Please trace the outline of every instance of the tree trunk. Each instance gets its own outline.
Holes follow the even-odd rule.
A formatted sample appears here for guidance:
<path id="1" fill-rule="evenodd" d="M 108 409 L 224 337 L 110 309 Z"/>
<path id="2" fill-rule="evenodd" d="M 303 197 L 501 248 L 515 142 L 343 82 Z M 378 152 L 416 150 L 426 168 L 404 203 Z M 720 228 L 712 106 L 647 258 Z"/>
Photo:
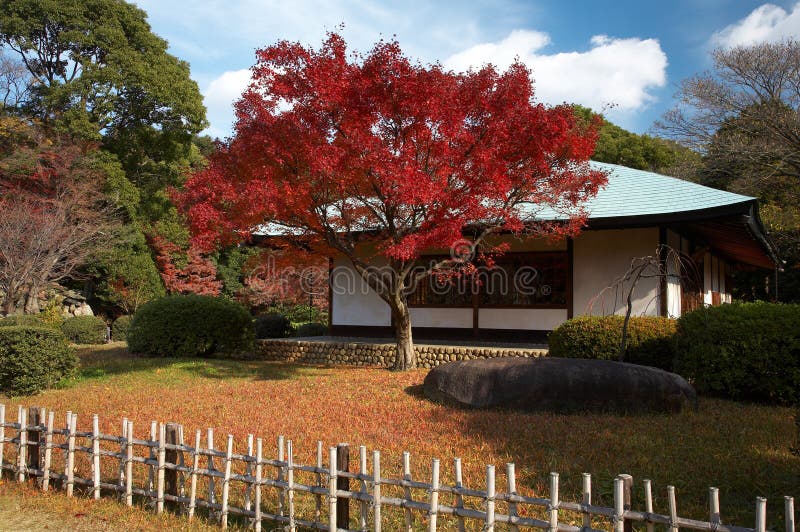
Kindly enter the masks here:
<path id="1" fill-rule="evenodd" d="M 416 356 L 413 345 L 410 314 L 408 308 L 404 302 L 399 302 L 396 307 L 392 312 L 395 331 L 396 346 L 397 352 L 393 369 L 398 370 L 406 370 L 416 368 Z"/>

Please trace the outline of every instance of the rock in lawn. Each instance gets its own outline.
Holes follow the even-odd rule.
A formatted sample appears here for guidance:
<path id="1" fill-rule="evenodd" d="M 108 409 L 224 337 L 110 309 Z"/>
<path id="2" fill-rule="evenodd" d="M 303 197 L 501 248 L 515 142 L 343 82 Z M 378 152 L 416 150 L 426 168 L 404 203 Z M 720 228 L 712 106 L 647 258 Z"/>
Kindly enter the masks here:
<path id="1" fill-rule="evenodd" d="M 696 391 L 681 376 L 655 368 L 633 364 L 602 360 L 555 358 L 538 358 L 501 358 L 451 362 L 437 367 L 430 371 L 424 381 L 424 394 L 432 400 L 455 403 L 479 408 L 508 407 L 527 410 L 649 412 L 676 412 L 688 406 L 696 406 Z"/>

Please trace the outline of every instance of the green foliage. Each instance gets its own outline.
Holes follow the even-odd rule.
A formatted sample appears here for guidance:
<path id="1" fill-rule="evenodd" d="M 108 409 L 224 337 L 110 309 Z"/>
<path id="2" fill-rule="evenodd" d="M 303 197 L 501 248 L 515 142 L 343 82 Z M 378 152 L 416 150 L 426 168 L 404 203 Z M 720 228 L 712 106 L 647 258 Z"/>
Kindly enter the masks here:
<path id="1" fill-rule="evenodd" d="M 112 327 L 112 341 L 126 341 L 127 339 L 128 330 L 132 321 L 133 316 L 128 315 L 124 315 L 119 317 L 113 322 Z"/>
<path id="2" fill-rule="evenodd" d="M 738 399 L 746 399 L 784 404 L 800 401 L 800 306 L 764 303 L 737 303 L 700 309 L 683 315 L 677 322 L 675 370 L 692 381 L 698 392 Z"/>
<path id="3" fill-rule="evenodd" d="M 9 395 L 30 395 L 53 386 L 63 378 L 71 375 L 77 367 L 78 360 L 62 333 L 51 328 L 18 326 L 0 328 L 0 392 Z"/>
<path id="4" fill-rule="evenodd" d="M 101 318 L 94 316 L 75 316 L 65 320 L 61 326 L 61 330 L 68 340 L 77 344 L 100 344 L 106 342 L 107 326 L 105 322 Z"/>
<path id="5" fill-rule="evenodd" d="M 274 338 L 281 338 L 289 336 L 292 329 L 291 322 L 287 316 L 277 312 L 268 312 L 257 316 L 254 323 L 255 327 L 255 334 L 257 339 Z"/>
<path id="6" fill-rule="evenodd" d="M 244 269 L 247 261 L 261 252 L 259 249 L 250 247 L 241 247 L 237 246 L 225 249 L 211 256 L 217 270 L 217 276 L 223 283 L 222 293 L 227 296 L 232 297 L 244 287 Z"/>
<path id="7" fill-rule="evenodd" d="M 14 315 L 10 315 L 0 319 L 0 327 L 14 327 L 18 326 L 31 327 L 35 327 L 58 328 L 49 324 L 38 315 L 29 315 L 18 314 Z"/>
<path id="8" fill-rule="evenodd" d="M 594 316 L 583 316 L 569 320 L 551 332 L 548 338 L 549 355 L 555 357 L 600 359 L 607 360 L 619 360 L 624 317 L 615 315 L 602 317 Z M 650 366 L 672 371 L 673 355 L 672 341 L 676 328 L 675 320 L 658 317 L 631 317 L 628 327 L 628 348 L 623 361 Z"/>
<path id="9" fill-rule="evenodd" d="M 173 295 L 152 301 L 141 307 L 136 313 L 128 330 L 128 340 L 129 348 L 132 352 L 153 356 L 208 356 L 214 354 L 234 354 L 252 350 L 254 335 L 252 319 L 246 309 L 237 303 L 225 298 L 193 295 Z"/>
<path id="10" fill-rule="evenodd" d="M 305 323 L 297 327 L 294 332 L 294 336 L 299 337 L 303 337 L 324 336 L 328 335 L 328 327 L 324 324 L 316 322 L 308 322 L 310 323 Z"/>
<path id="11" fill-rule="evenodd" d="M 307 304 L 293 305 L 295 304 L 277 304 L 266 309 L 266 313 L 277 313 L 286 316 L 290 323 L 297 323 L 314 322 L 325 323 L 329 320 L 327 311 Z"/>

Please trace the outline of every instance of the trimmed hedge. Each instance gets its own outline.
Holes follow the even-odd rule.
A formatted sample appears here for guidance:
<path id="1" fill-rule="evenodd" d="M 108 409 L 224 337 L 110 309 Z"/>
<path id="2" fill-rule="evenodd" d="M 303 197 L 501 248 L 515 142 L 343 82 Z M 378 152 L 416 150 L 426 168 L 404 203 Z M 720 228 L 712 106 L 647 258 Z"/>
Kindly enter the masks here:
<path id="1" fill-rule="evenodd" d="M 569 320 L 551 332 L 548 338 L 549 356 L 555 357 L 618 360 L 624 320 L 624 316 L 583 316 Z M 668 318 L 658 317 L 631 317 L 628 326 L 628 345 L 624 360 L 632 363 L 650 366 L 672 371 L 674 354 L 672 343 L 677 321 Z"/>
<path id="2" fill-rule="evenodd" d="M 127 333 L 133 318 L 133 316 L 127 315 L 122 315 L 115 320 L 112 325 L 112 341 L 127 341 Z"/>
<path id="3" fill-rule="evenodd" d="M 44 327 L 11 326 L 0 328 L 0 392 L 9 395 L 30 395 L 53 386 L 62 379 L 73 374 L 78 364 L 78 360 L 74 352 L 69 346 L 65 337 L 60 331 Z"/>
<path id="4" fill-rule="evenodd" d="M 310 323 L 305 323 L 297 327 L 294 335 L 297 337 L 305 337 L 324 336 L 328 335 L 328 329 L 327 325 L 321 323 L 313 322 L 308 322 Z"/>
<path id="5" fill-rule="evenodd" d="M 66 319 L 61 325 L 61 329 L 67 339 L 76 344 L 101 344 L 106 342 L 107 326 L 104 320 L 95 316 L 77 316 Z"/>
<path id="6" fill-rule="evenodd" d="M 252 351 L 254 347 L 254 335 L 252 318 L 246 309 L 238 303 L 224 298 L 195 295 L 172 295 L 146 303 L 135 313 L 127 334 L 129 351 L 152 356 L 208 356 L 214 354 L 234 354 L 240 352 Z"/>
<path id="7" fill-rule="evenodd" d="M 685 314 L 678 320 L 675 344 L 676 352 L 675 368 L 680 374 L 692 381 L 698 392 L 736 399 L 745 399 L 789 405 L 800 400 L 800 306 L 766 303 L 735 303 L 701 309 Z"/>
<path id="8" fill-rule="evenodd" d="M 0 327 L 13 327 L 17 326 L 36 327 L 56 328 L 56 327 L 46 322 L 37 315 L 31 314 L 26 315 L 22 314 L 15 314 L 0 319 Z"/>
<path id="9" fill-rule="evenodd" d="M 274 312 L 270 312 L 256 317 L 254 324 L 256 338 L 260 339 L 277 338 L 283 338 L 289 336 L 292 330 L 291 322 L 288 317 L 282 314 Z"/>

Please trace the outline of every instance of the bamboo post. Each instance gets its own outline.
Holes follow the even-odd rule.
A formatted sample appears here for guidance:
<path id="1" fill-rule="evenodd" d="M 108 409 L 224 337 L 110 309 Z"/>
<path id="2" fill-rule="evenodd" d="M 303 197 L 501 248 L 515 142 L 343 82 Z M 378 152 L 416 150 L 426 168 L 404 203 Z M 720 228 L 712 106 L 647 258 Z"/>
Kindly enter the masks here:
<path id="1" fill-rule="evenodd" d="M 721 522 L 720 508 L 719 497 L 719 492 L 718 488 L 714 487 L 709 487 L 709 511 L 710 517 L 709 522 L 713 525 L 719 525 Z"/>
<path id="2" fill-rule="evenodd" d="M 3 456 L 5 444 L 5 404 L 0 404 L 0 478 L 2 478 L 3 464 Z"/>
<path id="3" fill-rule="evenodd" d="M 785 504 L 785 532 L 795 532 L 795 516 L 794 501 L 793 497 L 789 496 L 784 496 Z"/>
<path id="4" fill-rule="evenodd" d="M 43 474 L 42 487 L 43 491 L 48 491 L 50 483 L 52 459 L 53 429 L 54 431 L 54 411 L 48 411 L 46 429 L 45 442 L 44 457 Z M 3 452 L 0 448 L 0 454 Z"/>
<path id="5" fill-rule="evenodd" d="M 674 486 L 667 486 L 668 503 L 670 522 L 669 526 L 670 532 L 678 532 L 677 520 L 677 516 L 676 495 Z"/>
<path id="6" fill-rule="evenodd" d="M 648 519 L 646 524 L 647 532 L 654 532 L 655 527 L 654 523 L 650 519 L 650 515 L 653 514 L 653 506 L 652 489 L 651 482 L 648 478 L 644 480 L 645 500 L 645 510 L 648 515 Z"/>
<path id="7" fill-rule="evenodd" d="M 66 471 L 67 480 L 66 481 L 66 492 L 68 497 L 72 497 L 74 490 L 74 478 L 75 446 L 77 422 L 77 415 L 68 411 L 67 416 L 68 440 L 67 446 Z"/>
<path id="8" fill-rule="evenodd" d="M 368 474 L 367 467 L 367 451 L 365 446 L 362 444 L 359 448 L 359 473 L 361 477 L 360 482 L 360 493 L 367 495 L 367 488 L 366 475 Z M 367 523 L 368 517 L 368 503 L 364 500 L 359 501 L 360 511 L 360 516 L 359 527 L 362 532 L 366 532 L 368 527 Z"/>
<path id="9" fill-rule="evenodd" d="M 495 470 L 494 465 L 488 465 L 486 468 L 486 482 L 487 486 L 486 507 L 485 527 L 482 529 L 486 532 L 494 532 L 495 518 Z"/>
<path id="10" fill-rule="evenodd" d="M 196 508 L 197 486 L 199 463 L 201 452 L 201 430 L 197 429 L 195 436 L 195 442 L 192 454 L 192 466 L 190 474 L 190 492 L 188 510 L 188 516 L 189 520 L 192 520 L 194 516 Z"/>
<path id="11" fill-rule="evenodd" d="M 287 491 L 286 495 L 288 510 L 288 528 L 289 532 L 295 532 L 296 528 L 294 510 L 294 479 L 293 448 L 293 444 L 292 440 L 288 440 L 287 445 Z"/>
<path id="12" fill-rule="evenodd" d="M 165 481 L 165 493 L 171 495 L 176 496 L 180 495 L 179 477 L 177 469 L 165 469 L 164 473 Z M 167 423 L 165 427 L 165 444 L 176 445 L 180 443 L 180 437 L 181 427 L 176 423 Z M 183 462 L 183 453 L 173 449 L 165 449 L 165 464 L 168 463 L 178 466 Z"/>
<path id="13" fill-rule="evenodd" d="M 337 452 L 337 490 L 350 491 L 350 478 L 343 476 L 338 476 L 338 471 L 349 472 L 349 444 L 345 443 L 341 443 L 336 446 Z M 349 498 L 345 497 L 339 497 L 337 493 L 337 527 L 347 529 L 349 528 Z"/>
<path id="14" fill-rule="evenodd" d="M 381 483 L 380 456 L 380 452 L 376 449 L 373 453 L 373 501 L 374 505 L 373 516 L 373 526 L 374 532 L 381 532 Z"/>
<path id="15" fill-rule="evenodd" d="M 283 435 L 279 435 L 277 440 L 278 450 L 278 462 L 283 463 L 285 460 L 285 455 L 284 451 L 285 447 L 285 440 Z M 285 497 L 283 489 L 279 488 L 278 493 L 278 505 L 277 512 L 279 516 L 284 516 Z M 277 481 L 280 483 L 284 481 L 284 467 L 280 465 L 277 472 Z"/>
<path id="16" fill-rule="evenodd" d="M 591 515 L 585 507 L 591 506 L 592 494 L 591 496 L 592 487 L 591 474 L 587 473 L 582 473 L 582 504 L 584 508 L 582 512 L 582 525 L 585 530 L 591 528 Z"/>
<path id="17" fill-rule="evenodd" d="M 623 482 L 623 511 L 627 511 L 631 510 L 632 492 L 633 479 L 631 475 L 627 474 L 620 474 L 619 477 Z M 632 532 L 632 521 L 628 519 L 624 519 L 624 513 L 623 515 L 623 522 L 624 532 Z"/>
<path id="18" fill-rule="evenodd" d="M 410 454 L 408 451 L 404 451 L 402 456 L 403 462 L 403 480 L 409 482 L 412 480 L 410 466 Z M 405 526 L 406 532 L 413 532 L 413 515 L 410 508 L 406 507 L 404 510 Z M 404 491 L 404 496 L 405 500 L 412 500 L 412 494 L 409 486 L 405 486 Z"/>
<path id="19" fill-rule="evenodd" d="M 161 514 L 164 508 L 165 473 L 166 453 L 165 445 L 166 443 L 166 428 L 164 423 L 159 423 L 157 458 L 156 498 L 156 513 Z"/>
<path id="20" fill-rule="evenodd" d="M 40 470 L 42 451 L 42 440 L 41 431 L 38 427 L 45 423 L 44 409 L 39 407 L 28 407 L 27 418 L 29 428 L 27 432 L 26 460 L 25 464 L 26 470 L 29 473 L 34 470 Z"/>
<path id="21" fill-rule="evenodd" d="M 460 491 L 463 487 L 462 463 L 460 458 L 454 458 L 455 482 L 456 493 L 455 498 L 455 506 L 456 512 L 464 508 L 464 501 L 463 496 Z M 457 514 L 457 532 L 465 532 L 465 520 L 463 516 Z"/>
<path id="22" fill-rule="evenodd" d="M 233 435 L 229 434 L 227 439 L 226 454 L 224 465 L 224 471 L 222 491 L 221 512 L 221 526 L 223 529 L 227 529 L 228 523 L 228 511 L 231 473 L 233 446 Z"/>
<path id="23" fill-rule="evenodd" d="M 92 433 L 91 438 L 92 442 L 92 472 L 93 494 L 94 499 L 100 499 L 100 482 L 101 478 L 100 463 L 100 445 L 99 418 L 97 414 L 94 414 L 92 424 Z"/>
<path id="24" fill-rule="evenodd" d="M 17 472 L 18 482 L 23 483 L 25 480 L 26 467 L 27 461 L 27 412 L 21 405 L 18 409 L 18 420 L 20 427 L 18 431 L 18 455 Z"/>
<path id="25" fill-rule="evenodd" d="M 216 471 L 214 463 L 213 450 L 214 452 L 214 432 L 212 428 L 207 428 L 207 443 L 208 447 L 207 462 L 207 469 L 210 471 Z M 214 476 L 209 475 L 208 480 L 208 500 L 210 504 L 216 504 L 215 480 Z"/>
<path id="26" fill-rule="evenodd" d="M 337 469 L 337 447 L 329 447 L 329 479 L 328 492 L 329 514 L 328 527 L 331 532 L 335 532 L 337 529 L 337 478 L 338 474 Z"/>
<path id="27" fill-rule="evenodd" d="M 755 532 L 766 532 L 766 507 L 767 499 L 762 497 L 757 497 L 756 502 L 756 513 Z"/>
<path id="28" fill-rule="evenodd" d="M 614 515 L 613 520 L 614 528 L 614 532 L 623 532 L 624 526 L 623 518 L 624 510 L 624 489 L 623 480 L 619 477 L 614 478 Z"/>
<path id="29" fill-rule="evenodd" d="M 514 496 L 517 494 L 516 486 L 515 465 L 514 463 L 507 463 L 506 466 L 507 486 L 508 496 Z M 508 503 L 508 514 L 510 519 L 509 530 L 512 532 L 518 532 L 519 528 L 514 522 L 514 520 L 518 515 L 518 507 L 516 502 L 510 501 Z"/>
<path id="30" fill-rule="evenodd" d="M 317 487 L 322 488 L 322 476 L 321 471 L 323 467 L 323 442 L 318 440 L 317 442 L 316 463 L 317 472 L 315 474 Z M 315 523 L 321 523 L 322 507 L 322 496 L 318 493 L 315 497 Z"/>
<path id="31" fill-rule="evenodd" d="M 150 425 L 150 433 L 148 449 L 149 451 L 148 456 L 151 463 L 148 469 L 148 477 L 147 490 L 151 498 L 155 488 L 156 466 L 153 465 L 153 462 L 157 462 L 157 450 L 156 452 L 157 445 L 158 429 L 157 422 L 153 420 Z"/>
<path id="32" fill-rule="evenodd" d="M 261 500 L 262 465 L 263 441 L 260 437 L 256 442 L 256 455 L 255 476 L 256 478 L 254 496 L 254 508 L 255 512 L 254 523 L 255 532 L 260 532 L 262 527 Z"/>
<path id="33" fill-rule="evenodd" d="M 550 472 L 550 498 L 549 521 L 549 528 L 550 532 L 558 532 L 558 526 L 559 514 L 558 516 L 560 502 L 559 493 L 559 474 L 555 472 Z"/>
<path id="34" fill-rule="evenodd" d="M 254 456 L 254 438 L 253 434 L 248 434 L 247 439 L 247 455 L 248 459 L 245 463 L 245 476 L 248 478 L 252 478 L 253 470 L 253 464 L 249 459 Z M 244 509 L 250 511 L 252 508 L 251 504 L 252 494 L 251 494 L 253 485 L 252 482 L 248 482 L 245 490 L 244 499 Z"/>
<path id="35" fill-rule="evenodd" d="M 126 459 L 127 424 L 129 420 L 125 417 L 122 418 L 122 426 L 120 442 L 119 457 L 119 461 L 118 484 L 120 497 L 124 498 L 125 489 Z"/>
<path id="36" fill-rule="evenodd" d="M 432 474 L 430 496 L 429 504 L 430 508 L 429 513 L 429 526 L 428 528 L 429 532 L 436 532 L 437 526 L 437 518 L 439 507 L 438 497 L 439 495 L 439 468 L 440 464 L 438 459 L 433 459 L 432 464 Z"/>
<path id="37" fill-rule="evenodd" d="M 129 420 L 127 423 L 126 434 L 126 450 L 125 493 L 125 501 L 127 506 L 132 506 L 133 498 L 133 494 L 132 490 L 133 486 L 133 479 L 134 437 L 134 427 L 133 422 Z"/>

